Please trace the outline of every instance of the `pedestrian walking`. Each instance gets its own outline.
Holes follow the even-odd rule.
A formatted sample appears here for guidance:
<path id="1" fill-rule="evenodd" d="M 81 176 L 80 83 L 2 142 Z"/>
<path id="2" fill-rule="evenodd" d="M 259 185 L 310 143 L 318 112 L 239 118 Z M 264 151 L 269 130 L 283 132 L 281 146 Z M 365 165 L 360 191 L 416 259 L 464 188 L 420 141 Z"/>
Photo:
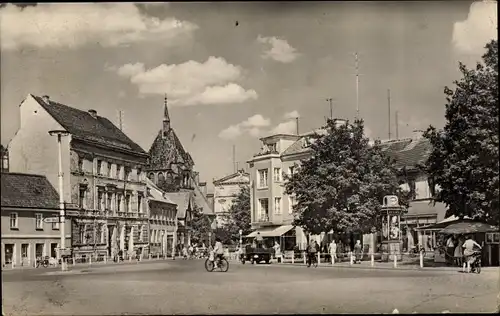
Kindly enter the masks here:
<path id="1" fill-rule="evenodd" d="M 457 246 L 455 248 L 454 254 L 455 264 L 459 267 L 463 266 L 462 265 L 463 259 L 463 245 L 465 241 L 463 237 L 459 237 Z"/>
<path id="2" fill-rule="evenodd" d="M 332 258 L 335 260 L 337 259 L 337 245 L 334 239 L 333 239 L 329 246 L 329 252 Z"/>
<path id="3" fill-rule="evenodd" d="M 360 240 L 357 240 L 355 246 L 354 244 L 355 259 L 354 263 L 361 263 L 362 255 L 362 246 Z"/>
<path id="4" fill-rule="evenodd" d="M 446 261 L 448 265 L 452 265 L 454 256 L 455 246 L 455 242 L 452 234 L 447 240 L 446 245 L 447 248 Z"/>

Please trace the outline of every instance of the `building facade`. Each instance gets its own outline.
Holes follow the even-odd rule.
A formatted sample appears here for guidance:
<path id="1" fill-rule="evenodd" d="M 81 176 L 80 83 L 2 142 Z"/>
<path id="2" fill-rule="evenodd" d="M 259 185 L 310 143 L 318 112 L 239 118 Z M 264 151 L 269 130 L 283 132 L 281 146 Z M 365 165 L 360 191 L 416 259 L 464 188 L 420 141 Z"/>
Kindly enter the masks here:
<path id="1" fill-rule="evenodd" d="M 177 211 L 178 225 L 176 242 L 180 245 L 188 245 L 191 241 L 191 224 L 192 214 L 195 208 L 199 209 L 203 214 L 212 220 L 215 218 L 212 207 L 209 203 L 206 197 L 206 183 L 199 183 L 199 173 L 194 170 L 194 162 L 191 156 L 184 148 L 171 125 L 170 116 L 168 110 L 167 100 L 165 97 L 163 124 L 154 141 L 149 151 L 149 157 L 146 169 L 148 178 L 161 190 L 167 194 L 165 195 L 177 205 Z"/>
<path id="2" fill-rule="evenodd" d="M 177 237 L 177 205 L 169 199 L 166 193 L 162 191 L 150 180 L 146 178 L 147 186 L 147 203 L 149 211 L 149 219 L 150 253 L 154 256 L 158 255 L 165 256 L 171 256 L 175 252 L 175 248 Z"/>
<path id="3" fill-rule="evenodd" d="M 56 187 L 58 181 L 58 149 L 56 139 L 47 133 L 52 130 L 60 130 L 68 132 L 68 137 L 62 137 L 62 156 L 64 200 L 79 209 L 78 215 L 72 218 L 72 250 L 77 257 L 90 255 L 107 256 L 114 256 L 121 252 L 126 255 L 131 255 L 137 251 L 147 251 L 149 236 L 147 207 L 145 203 L 146 185 L 144 172 L 147 160 L 147 153 L 107 119 L 98 115 L 95 110 L 84 111 L 53 101 L 47 96 L 40 97 L 29 94 L 20 106 L 21 117 L 20 128 L 8 146 L 11 171 L 28 172 L 46 175 L 48 180 Z"/>
<path id="4" fill-rule="evenodd" d="M 217 180 L 213 180 L 214 190 L 213 197 L 214 213 L 216 217 L 216 227 L 222 227 L 226 223 L 229 216 L 230 209 L 234 201 L 240 192 L 242 187 L 248 187 L 250 184 L 250 175 L 242 170 Z"/>
<path id="5" fill-rule="evenodd" d="M 3 173 L 1 177 L 1 256 L 2 268 L 7 265 L 20 266 L 34 266 L 38 257 L 47 256 L 59 259 L 60 237 L 60 223 L 45 223 L 44 219 L 50 217 L 59 217 L 59 196 L 57 192 L 44 175 L 40 175 L 16 173 Z M 65 224 L 66 242 L 65 246 L 69 248 L 71 241 L 71 222 L 67 220 Z"/>

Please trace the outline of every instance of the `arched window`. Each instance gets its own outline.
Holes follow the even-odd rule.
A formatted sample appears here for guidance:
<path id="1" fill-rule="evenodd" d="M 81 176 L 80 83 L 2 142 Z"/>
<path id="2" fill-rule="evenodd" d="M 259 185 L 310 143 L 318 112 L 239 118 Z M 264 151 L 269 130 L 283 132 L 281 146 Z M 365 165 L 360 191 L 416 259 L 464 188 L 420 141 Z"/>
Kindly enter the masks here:
<path id="1" fill-rule="evenodd" d="M 157 184 L 160 185 L 161 185 L 165 182 L 165 178 L 163 173 L 161 171 L 158 175 L 158 180 Z"/>
<path id="2" fill-rule="evenodd" d="M 155 173 L 151 172 L 148 174 L 148 178 L 152 181 L 154 182 L 154 174 Z"/>

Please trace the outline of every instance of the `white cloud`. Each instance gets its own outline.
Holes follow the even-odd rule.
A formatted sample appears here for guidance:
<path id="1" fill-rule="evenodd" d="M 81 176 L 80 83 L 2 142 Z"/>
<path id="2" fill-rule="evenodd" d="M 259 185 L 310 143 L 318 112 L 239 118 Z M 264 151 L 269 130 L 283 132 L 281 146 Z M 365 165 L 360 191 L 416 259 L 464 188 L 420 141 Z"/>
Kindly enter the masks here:
<path id="1" fill-rule="evenodd" d="M 1 47 L 5 50 L 11 50 L 23 47 L 48 48 L 77 48 L 87 44 L 97 43 L 105 47 L 116 46 L 149 41 L 171 44 L 177 39 L 183 39 L 199 27 L 190 22 L 169 18 L 161 19 L 149 16 L 141 12 L 137 6 L 132 3 L 64 3 L 62 4 L 41 4 L 21 8 L 10 4 L 0 9 L 0 25 Z"/>
<path id="2" fill-rule="evenodd" d="M 294 119 L 300 117 L 300 115 L 298 111 L 294 110 L 295 111 L 290 111 L 292 112 L 285 113 L 284 118 L 287 119 Z"/>
<path id="3" fill-rule="evenodd" d="M 274 128 L 270 131 L 270 134 L 295 134 L 296 132 L 296 122 L 292 120 L 289 121 L 280 123 Z"/>
<path id="4" fill-rule="evenodd" d="M 452 42 L 455 48 L 460 52 L 470 54 L 476 54 L 481 55 L 485 52 L 484 47 L 491 39 L 497 39 L 497 28 L 498 24 L 497 19 L 497 1 L 483 1 L 481 2 L 475 2 L 471 4 L 467 19 L 454 24 L 453 31 Z"/>
<path id="5" fill-rule="evenodd" d="M 286 40 L 275 37 L 262 37 L 260 34 L 257 39 L 258 42 L 267 45 L 271 47 L 262 54 L 263 59 L 272 59 L 279 62 L 285 63 L 289 63 L 295 60 L 299 55 L 296 51 L 296 49 L 289 45 L 289 44 Z"/>
<path id="6" fill-rule="evenodd" d="M 181 64 L 175 64 L 169 65 L 163 64 L 157 67 L 150 69 L 145 69 L 144 65 L 139 63 L 123 65 L 117 69 L 117 74 L 123 77 L 130 79 L 131 83 L 138 87 L 140 94 L 162 94 L 167 93 L 171 104 L 180 106 L 204 104 L 228 104 L 241 103 L 251 99 L 257 99 L 258 96 L 256 90 L 246 90 L 235 82 L 242 78 L 242 69 L 238 66 L 230 64 L 223 58 L 211 57 L 205 62 L 201 63 L 192 60 Z"/>
<path id="7" fill-rule="evenodd" d="M 225 139 L 233 139 L 245 133 L 247 133 L 253 137 L 258 137 L 262 133 L 261 129 L 270 125 L 272 120 L 266 118 L 259 114 L 256 114 L 241 122 L 237 124 L 230 126 L 219 133 L 219 137 Z"/>

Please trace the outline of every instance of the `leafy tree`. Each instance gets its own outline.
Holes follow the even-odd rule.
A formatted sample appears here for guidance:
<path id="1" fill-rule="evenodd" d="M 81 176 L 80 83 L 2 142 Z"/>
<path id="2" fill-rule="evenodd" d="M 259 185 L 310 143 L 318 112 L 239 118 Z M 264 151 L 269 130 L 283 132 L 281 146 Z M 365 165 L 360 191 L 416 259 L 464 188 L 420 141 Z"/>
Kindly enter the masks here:
<path id="1" fill-rule="evenodd" d="M 212 231 L 211 222 L 210 218 L 205 214 L 203 213 L 203 209 L 194 204 L 193 207 L 191 223 L 191 232 L 192 230 L 191 240 L 192 244 L 195 244 L 205 242 L 206 245 L 208 245 L 208 234 Z"/>
<path id="2" fill-rule="evenodd" d="M 224 228 L 228 233 L 230 235 L 230 239 L 234 242 L 239 242 L 240 235 L 239 234 L 239 230 L 242 230 L 244 236 L 251 232 L 251 225 L 250 202 L 250 190 L 248 186 L 241 186 L 241 190 L 236 198 L 233 202 L 229 211 L 229 218 L 225 222 Z"/>
<path id="3" fill-rule="evenodd" d="M 324 135 L 316 134 L 312 136 L 311 145 L 312 154 L 310 158 L 303 161 L 297 172 L 291 176 L 287 176 L 286 193 L 295 197 L 297 204 L 293 207 L 294 219 L 294 225 L 302 227 L 307 233 L 316 234 L 333 230 L 336 234 L 366 233 L 381 225 L 378 221 L 382 200 L 385 195 L 398 195 L 402 204 L 407 204 L 407 193 L 400 189 L 393 159 L 385 155 L 379 146 L 369 146 L 369 141 L 364 135 L 364 122 L 360 120 L 355 120 L 353 125 L 348 123 L 339 125 L 335 120 L 328 120 Z"/>
<path id="4" fill-rule="evenodd" d="M 443 129 L 439 130 L 432 126 L 428 128 L 424 135 L 429 140 L 433 147 L 425 166 L 428 173 L 433 176 L 434 181 L 439 188 L 437 194 L 436 201 L 443 202 L 449 207 L 447 216 L 455 215 L 459 217 L 467 216 L 495 224 L 499 223 L 499 135 L 498 72 L 498 44 L 496 39 L 486 45 L 486 54 L 482 57 L 483 63 L 478 62 L 475 69 L 471 70 L 460 62 L 459 67 L 462 78 L 453 82 L 456 86 L 455 90 L 446 87 L 444 92 L 446 96 L 446 123 Z"/>

